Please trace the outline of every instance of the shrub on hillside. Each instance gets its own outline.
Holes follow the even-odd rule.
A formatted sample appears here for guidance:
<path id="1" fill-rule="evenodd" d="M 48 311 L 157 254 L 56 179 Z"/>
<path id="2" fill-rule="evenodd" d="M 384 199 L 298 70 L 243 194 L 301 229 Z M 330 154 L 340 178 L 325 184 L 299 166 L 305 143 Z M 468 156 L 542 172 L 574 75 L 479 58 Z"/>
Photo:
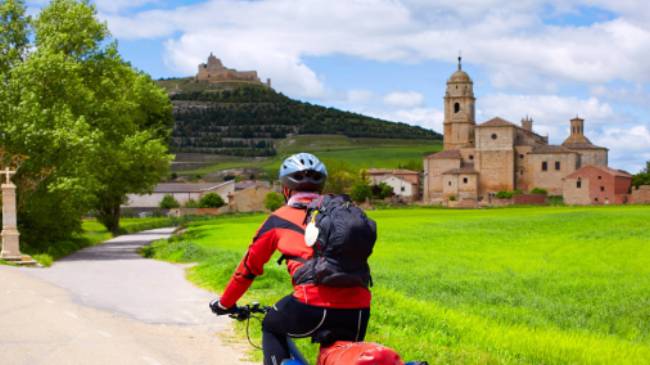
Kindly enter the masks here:
<path id="1" fill-rule="evenodd" d="M 219 208 L 225 205 L 224 201 L 220 195 L 215 193 L 208 193 L 201 197 L 199 201 L 199 208 Z"/>
<path id="2" fill-rule="evenodd" d="M 158 206 L 162 209 L 171 209 L 178 208 L 180 207 L 180 203 L 170 194 L 166 194 L 160 202 Z"/>
<path id="3" fill-rule="evenodd" d="M 265 197 L 264 201 L 264 205 L 268 210 L 273 211 L 274 211 L 280 208 L 284 203 L 284 199 L 281 194 L 280 194 L 276 192 L 269 192 Z"/>
<path id="4" fill-rule="evenodd" d="M 545 189 L 539 188 L 535 188 L 531 190 L 531 194 L 537 194 L 544 195 L 548 195 L 548 191 Z"/>
<path id="5" fill-rule="evenodd" d="M 638 187 L 642 185 L 650 185 L 650 161 L 648 161 L 645 169 L 633 176 L 632 183 L 633 187 Z"/>

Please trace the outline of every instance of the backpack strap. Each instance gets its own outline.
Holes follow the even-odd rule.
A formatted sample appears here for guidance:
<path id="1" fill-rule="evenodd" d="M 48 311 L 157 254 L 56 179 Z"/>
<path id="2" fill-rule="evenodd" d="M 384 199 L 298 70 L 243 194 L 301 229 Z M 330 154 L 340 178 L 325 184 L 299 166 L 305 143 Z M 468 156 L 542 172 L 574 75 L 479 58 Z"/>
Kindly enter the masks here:
<path id="1" fill-rule="evenodd" d="M 304 264 L 308 260 L 301 257 L 296 256 L 288 255 L 283 254 L 277 261 L 277 264 L 281 266 L 283 261 L 288 261 L 290 260 L 300 262 Z"/>

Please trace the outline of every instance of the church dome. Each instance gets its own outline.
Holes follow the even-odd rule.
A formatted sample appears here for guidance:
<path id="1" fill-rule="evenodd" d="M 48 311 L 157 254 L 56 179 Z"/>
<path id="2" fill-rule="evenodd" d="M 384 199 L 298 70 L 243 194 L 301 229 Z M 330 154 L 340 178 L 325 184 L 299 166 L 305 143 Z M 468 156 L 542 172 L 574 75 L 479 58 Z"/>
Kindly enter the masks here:
<path id="1" fill-rule="evenodd" d="M 459 71 L 454 72 L 449 79 L 448 82 L 461 83 L 471 83 L 472 81 L 470 77 L 466 72 L 462 70 L 457 70 Z"/>
<path id="2" fill-rule="evenodd" d="M 450 77 L 448 81 L 448 83 L 472 83 L 472 81 L 470 77 L 466 72 L 462 70 L 462 57 L 458 56 L 458 67 L 457 71 L 453 73 Z"/>

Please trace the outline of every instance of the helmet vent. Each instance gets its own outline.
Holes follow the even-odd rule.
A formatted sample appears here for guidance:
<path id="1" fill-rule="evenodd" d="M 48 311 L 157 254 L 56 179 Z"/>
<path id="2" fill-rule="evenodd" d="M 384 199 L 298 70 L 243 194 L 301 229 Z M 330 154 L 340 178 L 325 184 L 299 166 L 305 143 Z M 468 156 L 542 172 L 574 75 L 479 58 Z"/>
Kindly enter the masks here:
<path id="1" fill-rule="evenodd" d="M 303 159 L 302 160 L 301 158 L 300 163 L 304 165 L 305 163 Z"/>
<path id="2" fill-rule="evenodd" d="M 308 160 L 310 166 L 314 165 L 313 164 L 313 161 L 312 160 Z"/>

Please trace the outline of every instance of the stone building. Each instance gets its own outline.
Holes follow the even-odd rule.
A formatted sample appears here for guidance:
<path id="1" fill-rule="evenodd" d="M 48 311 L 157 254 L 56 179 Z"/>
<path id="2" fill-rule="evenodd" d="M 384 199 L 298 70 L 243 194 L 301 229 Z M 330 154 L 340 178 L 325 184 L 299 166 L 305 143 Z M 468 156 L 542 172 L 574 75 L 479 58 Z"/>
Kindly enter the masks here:
<path id="1" fill-rule="evenodd" d="M 498 117 L 479 124 L 475 122 L 476 99 L 473 92 L 473 82 L 463 68 L 459 57 L 458 69 L 449 78 L 444 99 L 444 150 L 424 158 L 424 170 L 423 198 L 426 203 L 443 203 L 452 200 L 472 200 L 481 201 L 489 198 L 497 192 L 519 190 L 526 192 L 536 188 L 543 188 L 553 195 L 562 195 L 563 179 L 584 165 L 608 166 L 608 152 L 606 148 L 593 145 L 584 134 L 584 120 L 578 117 L 570 120 L 571 134 L 562 145 L 550 145 L 547 137 L 534 132 L 532 118 L 522 118 L 520 126 Z"/>
<path id="2" fill-rule="evenodd" d="M 256 71 L 239 71 L 227 68 L 223 65 L 220 59 L 216 57 L 211 53 L 208 59 L 207 63 L 203 63 L 198 66 L 198 72 L 196 76 L 196 81 L 206 81 L 212 83 L 227 82 L 231 81 L 255 83 L 260 84 L 262 83 L 258 76 Z M 266 85 L 270 87 L 271 83 L 270 79 L 267 79 Z"/>
<path id="3" fill-rule="evenodd" d="M 623 204 L 628 203 L 631 184 L 632 176 L 626 172 L 612 169 L 604 166 L 587 165 L 567 176 L 564 180 L 563 194 L 564 202 L 571 205 L 589 205 L 612 204 Z"/>

